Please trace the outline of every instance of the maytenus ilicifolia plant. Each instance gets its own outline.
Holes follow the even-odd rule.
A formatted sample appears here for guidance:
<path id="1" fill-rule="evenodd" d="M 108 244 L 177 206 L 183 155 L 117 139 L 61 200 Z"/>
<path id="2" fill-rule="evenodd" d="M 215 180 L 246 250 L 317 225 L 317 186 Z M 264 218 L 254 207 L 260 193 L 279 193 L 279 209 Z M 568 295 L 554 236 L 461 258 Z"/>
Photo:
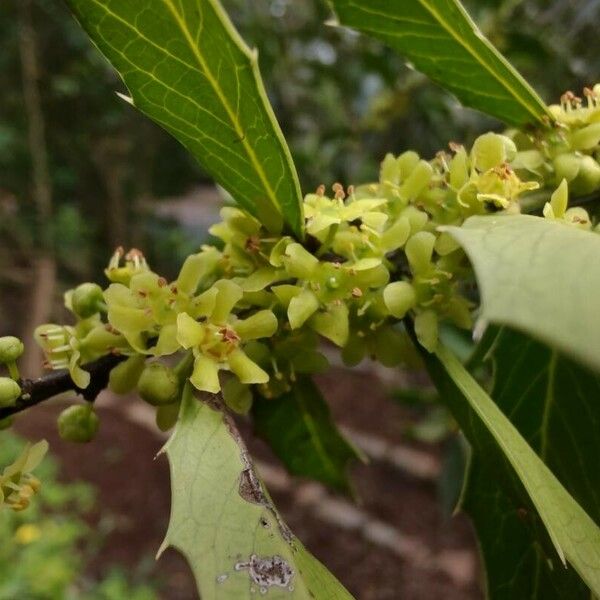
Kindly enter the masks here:
<path id="1" fill-rule="evenodd" d="M 302 597 L 347 598 L 349 593 L 325 570 L 322 581 L 314 574 L 316 562 L 282 523 L 258 479 L 228 411 L 267 419 L 292 405 L 298 394 L 322 402 L 309 377 L 329 368 L 323 344 L 335 345 L 349 367 L 368 357 L 390 367 L 412 364 L 419 353 L 475 453 L 463 495 L 477 529 L 488 570 L 488 594 L 495 597 L 579 597 L 600 592 L 600 508 L 594 498 L 594 463 L 580 457 L 594 449 L 561 448 L 554 428 L 571 421 L 556 421 L 553 406 L 568 412 L 568 373 L 575 374 L 577 401 L 597 417 L 597 406 L 587 403 L 600 366 L 597 352 L 597 320 L 587 318 L 600 296 L 599 270 L 589 263 L 600 249 L 594 202 L 600 191 L 600 84 L 584 90 L 582 98 L 567 91 L 558 105 L 547 107 L 480 35 L 457 2 L 432 2 L 440 12 L 426 9 L 424 2 L 390 6 L 378 1 L 380 12 L 371 12 L 368 2 L 333 1 L 340 21 L 388 40 L 388 18 L 400 34 L 416 36 L 415 45 L 389 42 L 466 103 L 506 120 L 510 128 L 478 136 L 469 148 L 454 142 L 429 160 L 412 151 L 383 158 L 378 182 L 324 185 L 298 202 L 294 167 L 264 97 L 254 55 L 246 50 L 216 1 L 161 3 L 143 10 L 134 2 L 71 0 L 75 14 L 125 79 L 136 105 L 176 135 L 230 193 L 235 202 L 221 209 L 221 221 L 208 230 L 218 242 L 188 256 L 173 282 L 153 271 L 140 250 L 117 248 L 105 271 L 108 284 L 84 283 L 64 294 L 71 323 L 39 325 L 34 336 L 46 355 L 46 366 L 60 374 L 62 388 L 78 391 L 87 401 L 67 407 L 57 420 L 60 437 L 73 442 L 91 442 L 100 424 L 92 403 L 104 383 L 117 394 L 135 392 L 156 410 L 157 427 L 175 430 L 167 447 L 174 488 L 172 519 L 166 541 L 189 557 L 203 598 L 242 598 L 256 592 Z M 35 403 L 37 382 L 21 381 L 16 364 L 24 345 L 14 337 L 0 339 L 0 356 L 8 375 L 0 380 L 0 404 L 6 417 Z M 13 509 L 23 509 L 40 484 L 30 473 L 42 451 L 35 446 L 4 474 L 3 501 Z M 479 341 L 471 366 L 480 375 L 484 355 L 495 360 L 495 378 L 489 394 L 443 343 L 444 330 L 462 329 Z M 317 419 L 317 427 L 306 434 L 325 454 L 332 445 L 352 453 L 327 417 L 316 417 L 304 404 L 294 418 Z M 418 36 L 449 34 L 449 76 L 431 68 L 439 50 L 421 47 Z M 518 370 L 533 350 L 543 363 L 531 380 L 546 382 L 539 391 Z M 228 516 L 239 523 L 235 535 L 220 527 L 214 513 L 220 490 Z M 516 397 L 534 411 L 523 422 L 511 403 Z M 571 480 L 563 465 L 575 456 L 584 464 Z M 279 534 L 254 538 L 254 519 Z M 474 89 L 459 80 L 463 69 L 478 82 Z M 498 524 L 504 519 L 516 528 L 508 539 Z M 580 424 L 594 440 L 597 421 Z M 183 534 L 186 524 L 199 519 L 206 524 Z M 486 511 L 481 501 L 486 493 L 497 503 Z M 574 295 L 570 305 L 560 304 L 570 288 Z M 207 94 L 194 96 L 196 82 Z M 303 474 L 324 479 L 307 467 Z"/>

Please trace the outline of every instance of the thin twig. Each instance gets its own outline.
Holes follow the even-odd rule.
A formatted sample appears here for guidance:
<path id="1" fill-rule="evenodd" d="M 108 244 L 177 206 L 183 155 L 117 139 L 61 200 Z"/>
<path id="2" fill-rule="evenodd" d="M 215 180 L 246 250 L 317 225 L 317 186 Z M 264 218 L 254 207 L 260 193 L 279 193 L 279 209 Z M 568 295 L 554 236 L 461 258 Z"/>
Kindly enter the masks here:
<path id="1" fill-rule="evenodd" d="M 67 370 L 57 370 L 36 379 L 25 379 L 21 381 L 22 394 L 13 406 L 0 408 L 0 420 L 25 410 L 42 402 L 67 391 L 73 391 L 81 395 L 85 400 L 93 402 L 101 391 L 107 386 L 110 372 L 114 367 L 126 358 L 125 356 L 109 354 L 81 367 L 90 373 L 90 385 L 84 389 L 78 387 L 73 381 Z"/>

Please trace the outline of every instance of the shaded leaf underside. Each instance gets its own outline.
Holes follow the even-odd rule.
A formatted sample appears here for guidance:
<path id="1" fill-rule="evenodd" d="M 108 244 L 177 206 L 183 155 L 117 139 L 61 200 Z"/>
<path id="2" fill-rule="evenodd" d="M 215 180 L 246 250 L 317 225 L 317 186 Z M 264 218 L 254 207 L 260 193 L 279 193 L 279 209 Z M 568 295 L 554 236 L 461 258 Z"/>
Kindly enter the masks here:
<path id="1" fill-rule="evenodd" d="M 528 442 L 596 523 L 600 523 L 600 469 L 596 461 L 600 453 L 600 378 L 545 346 L 515 332 L 503 329 L 496 339 L 492 351 L 495 368 L 493 398 Z M 470 513 L 475 523 L 486 565 L 489 595 L 494 599 L 530 598 L 537 599 L 589 598 L 589 592 L 573 570 L 564 569 L 543 546 L 535 541 L 540 525 L 535 514 L 526 510 L 500 487 L 494 475 L 489 472 L 483 461 L 476 456 L 471 466 L 464 502 L 465 509 Z"/>

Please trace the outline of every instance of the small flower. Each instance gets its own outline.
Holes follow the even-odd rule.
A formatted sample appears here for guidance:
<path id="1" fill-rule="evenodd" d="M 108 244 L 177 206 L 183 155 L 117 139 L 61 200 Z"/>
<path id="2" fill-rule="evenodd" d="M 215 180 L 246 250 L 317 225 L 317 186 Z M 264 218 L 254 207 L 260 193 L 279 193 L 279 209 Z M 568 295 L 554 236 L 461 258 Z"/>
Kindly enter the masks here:
<path id="1" fill-rule="evenodd" d="M 177 341 L 185 349 L 192 349 L 195 358 L 193 372 L 190 378 L 191 383 L 199 390 L 216 393 L 221 389 L 218 374 L 219 370 L 226 369 L 234 373 L 241 383 L 247 384 L 266 383 L 269 378 L 268 374 L 255 363 L 244 353 L 243 346 L 248 341 L 271 336 L 276 332 L 278 325 L 276 316 L 269 310 L 261 310 L 244 319 L 239 319 L 230 313 L 243 295 L 243 289 L 235 283 L 228 280 L 219 280 L 212 286 L 216 293 L 213 310 L 199 321 L 185 311 L 177 316 Z"/>
<path id="2" fill-rule="evenodd" d="M 48 449 L 48 443 L 44 440 L 33 445 L 27 444 L 17 459 L 10 465 L 5 467 L 0 477 L 0 501 L 13 510 L 18 511 L 25 509 L 29 505 L 31 497 L 40 489 L 41 483 L 30 473 L 40 464 Z"/>

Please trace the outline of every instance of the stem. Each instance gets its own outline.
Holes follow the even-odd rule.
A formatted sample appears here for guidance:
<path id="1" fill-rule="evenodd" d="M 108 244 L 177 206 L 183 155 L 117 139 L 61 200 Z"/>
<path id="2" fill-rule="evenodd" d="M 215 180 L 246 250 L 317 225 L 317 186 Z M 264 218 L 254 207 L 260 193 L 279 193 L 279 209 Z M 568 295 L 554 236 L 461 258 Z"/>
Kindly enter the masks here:
<path id="1" fill-rule="evenodd" d="M 0 408 L 0 420 L 23 411 L 55 396 L 68 391 L 73 391 L 83 396 L 86 401 L 93 402 L 101 391 L 107 386 L 110 372 L 115 366 L 127 358 L 126 356 L 109 354 L 102 357 L 95 361 L 81 367 L 90 373 L 91 377 L 89 386 L 83 389 L 76 386 L 67 370 L 57 370 L 36 379 L 25 379 L 20 382 L 22 393 L 13 406 Z"/>

